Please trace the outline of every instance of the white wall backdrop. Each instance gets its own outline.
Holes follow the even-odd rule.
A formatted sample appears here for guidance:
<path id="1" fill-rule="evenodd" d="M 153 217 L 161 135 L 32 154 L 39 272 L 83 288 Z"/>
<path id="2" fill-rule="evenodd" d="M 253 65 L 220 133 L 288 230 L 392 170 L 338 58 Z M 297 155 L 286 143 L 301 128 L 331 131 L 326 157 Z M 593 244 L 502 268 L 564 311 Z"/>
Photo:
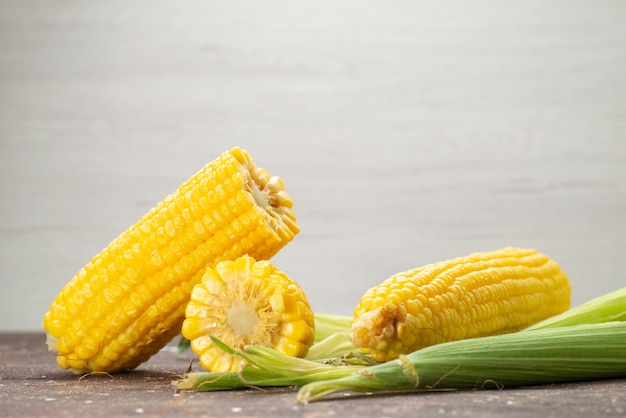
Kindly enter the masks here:
<path id="1" fill-rule="evenodd" d="M 41 319 L 59 290 L 93 255 L 205 164 L 236 144 L 250 151 L 258 164 L 283 178 L 292 197 L 302 232 L 273 261 L 302 285 L 316 311 L 350 314 L 364 291 L 394 273 L 432 262 L 509 245 L 535 247 L 556 259 L 571 277 L 574 305 L 625 285 L 626 223 L 626 4 L 622 1 L 332 1 L 121 1 L 99 2 L 5 0 L 0 6 L 0 330 L 41 330 Z"/>

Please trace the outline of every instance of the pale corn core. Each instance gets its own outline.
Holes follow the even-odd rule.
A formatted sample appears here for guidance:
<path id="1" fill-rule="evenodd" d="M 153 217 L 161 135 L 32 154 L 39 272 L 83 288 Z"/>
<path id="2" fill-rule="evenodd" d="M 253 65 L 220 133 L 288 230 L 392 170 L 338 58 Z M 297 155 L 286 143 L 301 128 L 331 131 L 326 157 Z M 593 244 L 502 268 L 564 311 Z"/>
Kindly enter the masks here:
<path id="1" fill-rule="evenodd" d="M 269 206 L 269 199 L 267 194 L 260 189 L 256 183 L 252 183 L 251 186 L 251 191 L 255 201 L 257 205 L 258 205 L 263 208 L 265 208 Z"/>
<path id="2" fill-rule="evenodd" d="M 240 301 L 239 303 L 234 304 L 227 310 L 227 324 L 232 329 L 234 334 L 240 337 L 245 337 L 253 334 L 259 323 L 259 317 L 253 307 Z"/>
<path id="3" fill-rule="evenodd" d="M 292 209 L 293 205 L 292 197 L 286 192 L 283 180 L 277 176 L 272 176 L 263 168 L 256 166 L 252 161 L 251 157 L 248 152 L 238 149 L 230 152 L 241 163 L 242 175 L 246 180 L 244 184 L 244 189 L 255 203 L 255 208 L 265 215 L 268 223 L 281 237 L 286 233 L 288 237 L 300 231 L 296 221 L 295 215 Z"/>

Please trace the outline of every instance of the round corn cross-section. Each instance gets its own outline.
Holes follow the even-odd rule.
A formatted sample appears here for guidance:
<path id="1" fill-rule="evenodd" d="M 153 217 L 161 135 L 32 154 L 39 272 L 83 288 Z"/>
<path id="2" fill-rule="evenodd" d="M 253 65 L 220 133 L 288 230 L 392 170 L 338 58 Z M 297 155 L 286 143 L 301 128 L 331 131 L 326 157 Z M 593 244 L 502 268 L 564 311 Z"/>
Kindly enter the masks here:
<path id="1" fill-rule="evenodd" d="M 305 356 L 314 340 L 314 315 L 304 292 L 298 284 L 268 261 L 257 261 L 249 256 L 243 256 L 233 261 L 222 261 L 213 268 L 208 268 L 202 277 L 201 282 L 194 287 L 186 311 L 186 317 L 182 329 L 183 336 L 190 340 L 192 349 L 199 357 L 201 365 L 206 369 L 215 372 L 240 371 L 245 362 L 239 357 L 228 354 L 214 344 L 211 336 L 233 348 L 241 349 L 248 345 L 259 345 L 273 348 L 285 354 L 297 357 Z"/>

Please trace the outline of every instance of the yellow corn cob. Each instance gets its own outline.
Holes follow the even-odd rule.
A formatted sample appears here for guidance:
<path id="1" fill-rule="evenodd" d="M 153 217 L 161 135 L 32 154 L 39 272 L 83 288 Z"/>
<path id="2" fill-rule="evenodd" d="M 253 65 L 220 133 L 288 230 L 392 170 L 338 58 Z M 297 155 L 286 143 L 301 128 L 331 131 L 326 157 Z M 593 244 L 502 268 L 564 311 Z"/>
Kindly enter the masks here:
<path id="1" fill-rule="evenodd" d="M 242 149 L 234 148 L 207 165 L 120 235 L 86 265 L 60 292 L 43 321 L 49 348 L 58 352 L 57 361 L 60 367 L 78 373 L 93 371 L 117 372 L 134 368 L 157 352 L 180 332 L 186 306 L 193 286 L 198 283 L 207 265 L 246 254 L 262 259 L 269 259 L 299 232 L 292 208 L 292 202 L 280 178 L 270 176 L 267 171 L 255 165 L 250 155 Z"/>
<path id="2" fill-rule="evenodd" d="M 213 268 L 209 268 L 192 292 L 190 301 L 186 309 L 186 317 L 182 329 L 183 336 L 190 340 L 192 349 L 199 357 L 201 365 L 208 370 L 215 372 L 239 371 L 244 363 L 241 358 L 226 353 L 212 342 L 211 337 L 215 337 L 233 348 L 242 348 L 248 345 L 259 345 L 273 348 L 285 354 L 297 357 L 305 356 L 314 341 L 315 327 L 315 319 L 305 294 L 298 284 L 268 261 L 257 261 L 247 255 L 232 261 L 222 261 Z"/>
<path id="3" fill-rule="evenodd" d="M 567 277 L 557 263 L 533 249 L 505 248 L 498 251 L 479 253 L 429 265 L 392 276 L 380 285 L 367 291 L 354 311 L 352 328 L 354 345 L 370 353 L 379 361 L 387 361 L 424 347 L 444 342 L 518 331 L 539 321 L 567 310 L 570 305 L 570 285 Z"/>

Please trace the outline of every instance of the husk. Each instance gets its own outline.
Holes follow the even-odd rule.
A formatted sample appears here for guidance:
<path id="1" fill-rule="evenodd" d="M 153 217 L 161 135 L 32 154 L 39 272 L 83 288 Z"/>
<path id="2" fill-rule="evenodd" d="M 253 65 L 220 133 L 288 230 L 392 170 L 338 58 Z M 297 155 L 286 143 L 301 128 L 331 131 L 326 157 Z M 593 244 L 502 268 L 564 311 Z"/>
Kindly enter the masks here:
<path id="1" fill-rule="evenodd" d="M 422 349 L 396 360 L 361 369 L 350 376 L 330 381 L 307 384 L 298 392 L 298 401 L 309 402 L 334 393 L 346 391 L 360 392 L 481 388 L 490 387 L 504 387 L 619 377 L 626 376 L 626 322 L 608 322 L 535 330 L 531 332 L 523 332 L 444 343 Z"/>
<path id="2" fill-rule="evenodd" d="M 397 360 L 368 367 L 374 361 L 354 348 L 349 338 L 350 318 L 338 315 L 316 315 L 316 342 L 305 359 L 292 358 L 266 347 L 250 346 L 242 350 L 235 350 L 216 340 L 225 352 L 242 356 L 249 364 L 239 373 L 191 373 L 173 384 L 180 389 L 203 390 L 223 390 L 247 387 L 288 386 L 303 386 L 298 393 L 299 402 L 310 402 L 338 392 L 421 391 L 444 389 L 495 388 L 626 376 L 626 287 L 595 299 L 561 314 L 543 321 L 516 333 L 445 343 L 425 348 L 402 357 Z"/>

